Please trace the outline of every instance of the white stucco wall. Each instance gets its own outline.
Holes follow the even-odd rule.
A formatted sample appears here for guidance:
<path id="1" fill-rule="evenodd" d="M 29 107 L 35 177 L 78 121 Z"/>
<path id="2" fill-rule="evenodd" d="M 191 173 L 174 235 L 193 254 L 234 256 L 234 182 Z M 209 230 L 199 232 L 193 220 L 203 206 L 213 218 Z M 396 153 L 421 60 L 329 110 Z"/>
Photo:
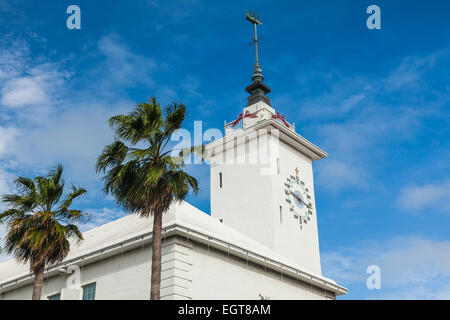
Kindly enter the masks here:
<path id="1" fill-rule="evenodd" d="M 275 168 L 279 160 L 279 170 L 275 170 L 272 174 L 261 174 L 267 172 L 268 164 L 260 161 L 252 163 L 249 160 L 262 155 L 260 138 L 256 139 L 256 134 L 252 129 L 244 130 L 245 135 L 249 135 L 252 139 L 246 140 L 239 138 L 226 145 L 221 153 L 221 146 L 212 158 L 210 183 L 211 193 L 211 215 L 223 219 L 224 223 L 261 243 L 269 248 L 299 264 L 303 267 L 317 274 L 321 274 L 316 205 L 315 206 L 313 172 L 311 159 L 285 142 L 281 132 L 279 141 L 273 134 L 269 136 L 272 141 L 270 153 L 267 157 Z M 311 221 L 300 229 L 298 222 L 292 215 L 286 202 L 285 187 L 286 178 L 294 174 L 298 167 L 300 180 L 304 181 L 312 198 L 313 210 Z M 283 218 L 280 222 L 280 206 L 282 206 Z M 218 179 L 222 173 L 222 188 Z"/>
<path id="2" fill-rule="evenodd" d="M 193 264 L 192 269 L 192 295 L 193 299 L 249 299 L 247 300 L 259 299 L 261 295 L 272 300 L 289 299 L 301 300 L 312 299 L 334 299 L 334 295 L 321 289 L 316 288 L 295 279 L 274 271 L 269 270 L 240 258 L 229 255 L 225 252 L 210 248 L 202 244 L 194 244 L 191 250 Z"/>
<path id="3" fill-rule="evenodd" d="M 126 252 L 86 265 L 81 264 L 77 265 L 81 268 L 81 286 L 96 282 L 96 299 L 144 299 L 149 298 L 150 279 L 151 267 L 151 249 L 147 246 Z M 45 300 L 50 296 L 61 292 L 61 289 L 66 288 L 66 281 L 69 275 L 59 274 L 45 279 L 42 294 L 42 299 Z M 11 299 L 16 300 L 27 300 L 31 298 L 32 284 L 6 292 L 1 295 L 1 299 L 7 300 Z"/>
<path id="4" fill-rule="evenodd" d="M 316 203 L 315 202 L 313 172 L 311 159 L 310 159 L 287 144 L 280 141 L 279 157 L 280 161 L 280 171 L 276 176 L 272 176 L 272 189 L 273 205 L 272 209 L 275 213 L 273 216 L 273 221 L 275 237 L 275 242 L 274 251 L 295 261 L 308 270 L 321 274 L 320 254 L 318 232 Z M 308 188 L 311 201 L 313 206 L 311 220 L 300 229 L 298 221 L 289 210 L 286 200 L 286 196 L 284 192 L 286 179 L 291 175 L 296 175 L 295 168 L 299 169 L 299 179 L 305 182 L 305 186 Z M 282 222 L 280 222 L 279 211 L 279 206 L 282 206 Z"/>

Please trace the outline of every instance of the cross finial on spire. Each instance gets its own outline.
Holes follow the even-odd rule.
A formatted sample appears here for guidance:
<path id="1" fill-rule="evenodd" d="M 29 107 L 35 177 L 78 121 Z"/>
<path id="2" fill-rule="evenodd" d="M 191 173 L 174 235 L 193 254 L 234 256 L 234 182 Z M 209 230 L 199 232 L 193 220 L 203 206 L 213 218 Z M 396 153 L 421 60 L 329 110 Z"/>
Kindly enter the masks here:
<path id="1" fill-rule="evenodd" d="M 270 106 L 270 99 L 265 95 L 271 91 L 269 87 L 262 83 L 264 79 L 259 61 L 258 52 L 258 45 L 259 41 L 257 33 L 257 26 L 262 24 L 259 17 L 255 12 L 251 13 L 247 11 L 246 19 L 254 25 L 254 37 L 253 41 L 255 48 L 255 64 L 253 72 L 252 79 L 253 83 L 246 87 L 246 91 L 251 94 L 248 98 L 247 106 L 252 105 L 260 101 L 262 101 Z"/>
<path id="2" fill-rule="evenodd" d="M 259 16 L 253 10 L 253 13 L 247 12 L 246 15 L 246 19 L 254 25 L 254 37 L 253 41 L 255 49 L 255 66 L 253 71 L 252 80 L 253 81 L 263 81 L 264 78 L 262 74 L 262 69 L 261 69 L 258 57 L 258 42 L 259 42 L 257 34 L 257 26 L 262 24 L 263 23 L 259 20 Z"/>

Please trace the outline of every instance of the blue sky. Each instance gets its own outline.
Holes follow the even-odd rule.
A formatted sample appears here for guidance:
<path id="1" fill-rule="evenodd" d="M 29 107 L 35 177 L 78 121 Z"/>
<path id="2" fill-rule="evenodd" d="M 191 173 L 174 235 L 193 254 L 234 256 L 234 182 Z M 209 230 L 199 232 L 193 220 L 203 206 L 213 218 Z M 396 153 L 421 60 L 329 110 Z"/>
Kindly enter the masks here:
<path id="1" fill-rule="evenodd" d="M 13 191 L 11 182 L 16 175 L 32 176 L 45 173 L 58 162 L 64 163 L 66 181 L 88 188 L 89 194 L 77 205 L 92 214 L 93 219 L 85 229 L 124 215 L 112 199 L 104 196 L 93 165 L 103 146 L 114 139 L 105 122 L 112 115 L 128 112 L 134 105 L 154 95 L 163 105 L 176 100 L 186 104 L 190 112 L 185 127 L 192 131 L 194 120 L 203 120 L 203 128 L 223 128 L 223 121 L 233 121 L 244 108 L 254 60 L 252 48 L 248 46 L 252 29 L 244 17 L 248 9 L 257 10 L 262 17 L 260 58 L 273 106 L 291 122 L 295 122 L 299 133 L 328 152 L 330 157 L 314 164 L 316 199 L 323 273 L 351 290 L 345 299 L 398 298 L 450 299 L 450 125 L 449 109 L 450 23 L 446 12 L 450 12 L 450 4 L 443 1 L 235 1 L 103 1 L 22 1 L 0 0 L 0 194 Z M 201 195 L 188 201 L 209 213 L 209 168 L 203 165 L 188 168 L 201 181 Z M 82 15 L 82 30 L 66 29 L 66 7 L 72 4 L 80 5 Z M 376 3 L 381 9 L 381 30 L 367 30 L 365 8 Z M 366 268 L 374 264 L 380 266 L 382 274 L 381 290 L 368 290 Z"/>

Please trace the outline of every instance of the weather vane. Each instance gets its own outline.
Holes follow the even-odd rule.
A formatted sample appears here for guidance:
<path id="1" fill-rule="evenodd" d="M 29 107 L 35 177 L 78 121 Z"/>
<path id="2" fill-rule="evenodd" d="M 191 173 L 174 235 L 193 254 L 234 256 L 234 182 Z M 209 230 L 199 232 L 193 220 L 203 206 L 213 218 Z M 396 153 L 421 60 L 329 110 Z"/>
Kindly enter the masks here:
<path id="1" fill-rule="evenodd" d="M 262 74 L 262 70 L 259 63 L 258 54 L 258 41 L 259 43 L 257 32 L 257 26 L 262 24 L 258 15 L 257 15 L 254 10 L 253 13 L 247 12 L 246 15 L 246 19 L 254 25 L 254 37 L 253 41 L 255 48 L 255 65 L 252 77 L 252 81 L 263 81 L 264 78 Z"/>

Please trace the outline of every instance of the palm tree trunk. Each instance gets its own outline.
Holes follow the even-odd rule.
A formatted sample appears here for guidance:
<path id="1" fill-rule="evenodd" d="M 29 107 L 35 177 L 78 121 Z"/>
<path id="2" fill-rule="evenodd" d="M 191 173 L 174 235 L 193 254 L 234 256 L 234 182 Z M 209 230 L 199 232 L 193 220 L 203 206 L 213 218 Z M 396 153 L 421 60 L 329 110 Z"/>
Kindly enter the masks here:
<path id="1" fill-rule="evenodd" d="M 151 283 L 150 300 L 160 300 L 161 270 L 161 256 L 162 216 L 162 212 L 154 212 L 154 219 L 152 241 L 152 264 Z"/>
<path id="2" fill-rule="evenodd" d="M 43 264 L 34 269 L 34 275 L 35 275 L 33 287 L 32 300 L 41 300 L 41 295 L 43 283 L 45 267 L 45 265 Z"/>

